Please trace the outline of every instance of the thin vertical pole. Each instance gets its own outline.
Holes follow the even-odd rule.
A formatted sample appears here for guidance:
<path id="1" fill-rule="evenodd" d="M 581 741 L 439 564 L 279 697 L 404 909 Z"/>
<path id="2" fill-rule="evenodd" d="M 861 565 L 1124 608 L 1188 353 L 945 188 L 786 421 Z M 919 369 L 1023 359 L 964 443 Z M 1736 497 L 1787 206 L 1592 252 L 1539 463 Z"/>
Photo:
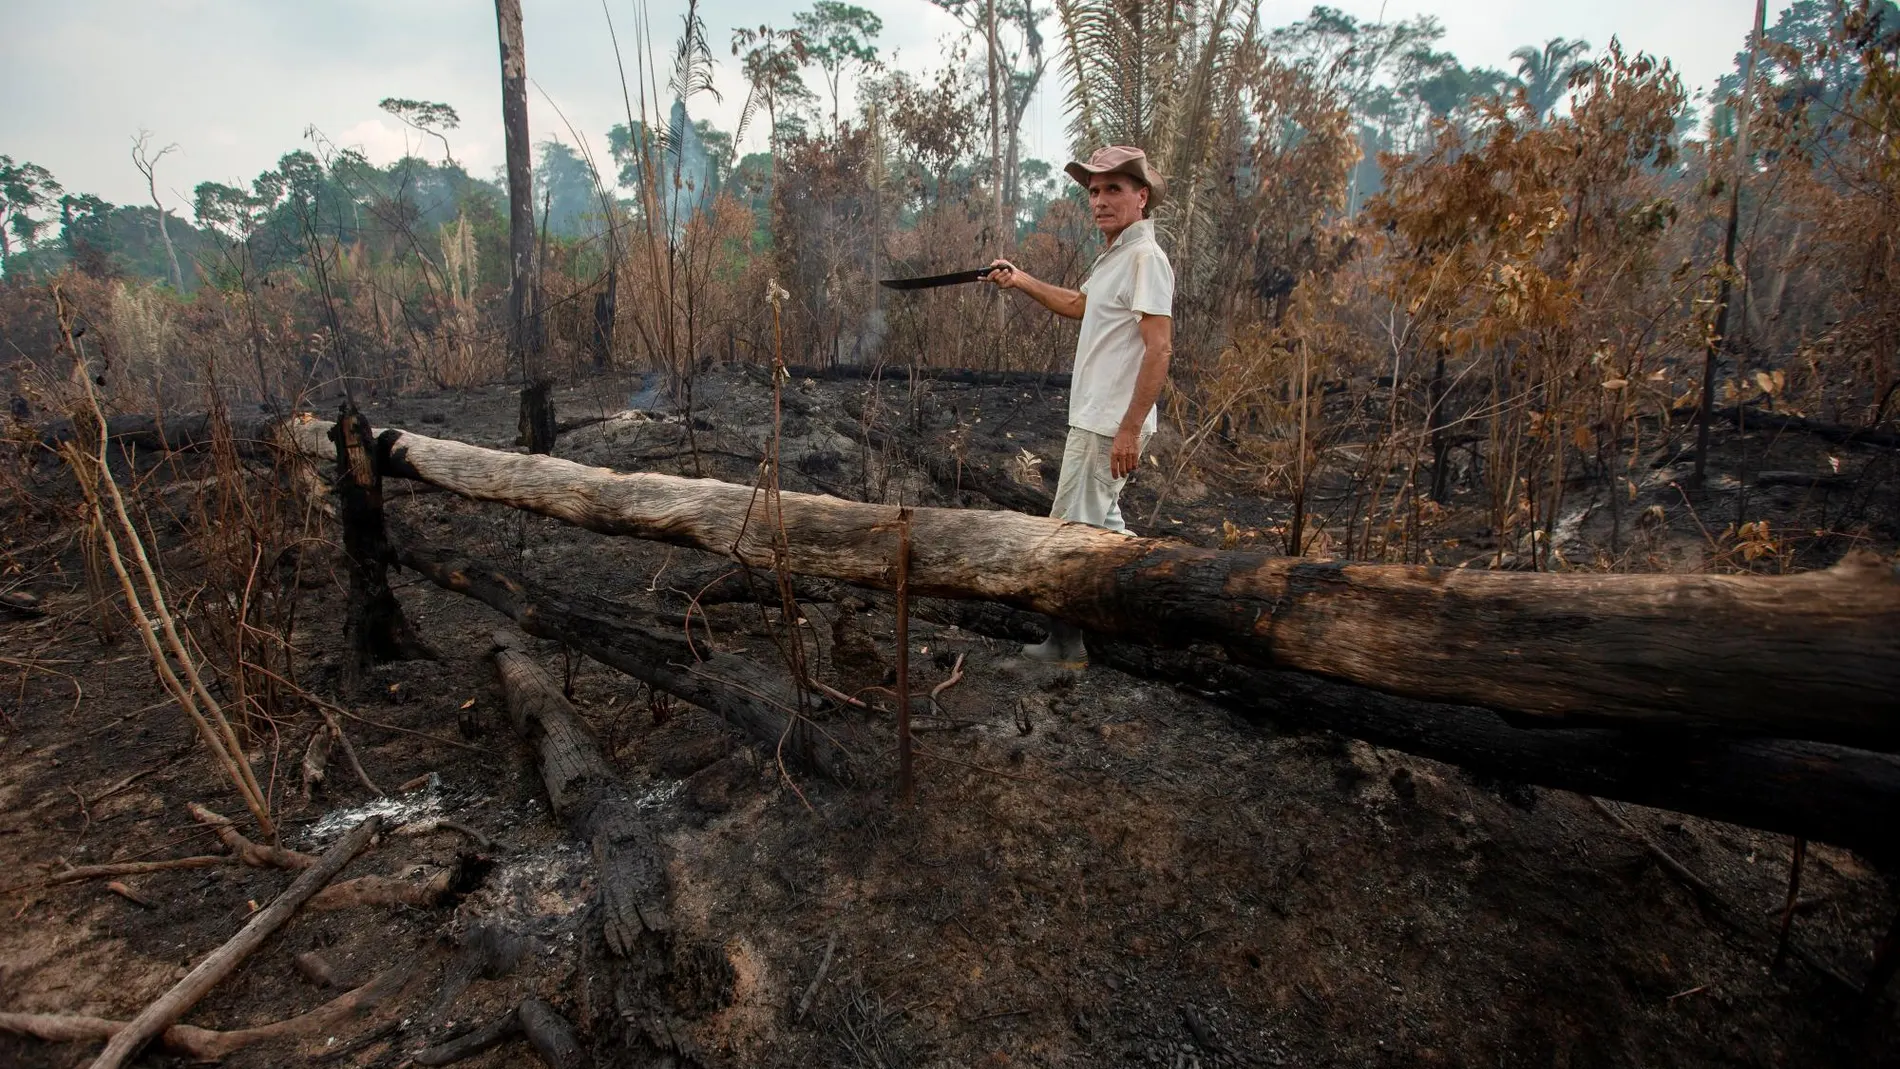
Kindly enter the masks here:
<path id="1" fill-rule="evenodd" d="M 898 787 L 900 799 L 906 806 L 913 802 L 914 789 L 908 648 L 908 635 L 910 531 L 910 509 L 901 508 L 898 517 L 898 543 L 896 593 L 896 683 L 899 774 Z"/>

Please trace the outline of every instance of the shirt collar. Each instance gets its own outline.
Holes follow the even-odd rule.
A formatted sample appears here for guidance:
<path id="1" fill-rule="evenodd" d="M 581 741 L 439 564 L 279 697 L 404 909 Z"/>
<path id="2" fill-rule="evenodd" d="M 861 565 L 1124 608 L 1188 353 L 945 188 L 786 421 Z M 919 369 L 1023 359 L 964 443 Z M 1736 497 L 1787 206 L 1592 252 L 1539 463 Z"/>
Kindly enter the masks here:
<path id="1" fill-rule="evenodd" d="M 1112 244 L 1105 250 L 1104 254 L 1131 244 L 1155 241 L 1153 219 L 1145 218 L 1135 222 L 1121 232 Z"/>

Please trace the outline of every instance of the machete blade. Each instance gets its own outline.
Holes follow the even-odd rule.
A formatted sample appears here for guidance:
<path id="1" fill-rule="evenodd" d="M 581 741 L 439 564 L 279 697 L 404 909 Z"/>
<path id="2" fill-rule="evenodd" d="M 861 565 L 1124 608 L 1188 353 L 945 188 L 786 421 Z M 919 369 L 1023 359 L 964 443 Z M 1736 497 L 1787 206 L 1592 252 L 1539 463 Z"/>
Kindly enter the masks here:
<path id="1" fill-rule="evenodd" d="M 985 277 L 993 271 L 992 266 L 976 269 L 923 277 L 880 280 L 879 285 L 898 290 L 910 290 L 931 288 L 975 282 Z"/>

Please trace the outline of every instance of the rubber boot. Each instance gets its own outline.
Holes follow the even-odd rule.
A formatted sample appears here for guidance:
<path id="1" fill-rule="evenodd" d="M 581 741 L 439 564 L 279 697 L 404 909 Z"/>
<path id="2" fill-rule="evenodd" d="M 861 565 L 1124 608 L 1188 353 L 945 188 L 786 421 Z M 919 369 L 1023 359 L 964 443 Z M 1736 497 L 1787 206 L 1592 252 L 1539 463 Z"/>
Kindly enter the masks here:
<path id="1" fill-rule="evenodd" d="M 1028 659 L 1071 667 L 1081 667 L 1086 665 L 1088 657 L 1081 627 L 1058 620 L 1051 620 L 1049 626 L 1049 636 L 1043 643 L 1022 646 L 1022 655 Z"/>

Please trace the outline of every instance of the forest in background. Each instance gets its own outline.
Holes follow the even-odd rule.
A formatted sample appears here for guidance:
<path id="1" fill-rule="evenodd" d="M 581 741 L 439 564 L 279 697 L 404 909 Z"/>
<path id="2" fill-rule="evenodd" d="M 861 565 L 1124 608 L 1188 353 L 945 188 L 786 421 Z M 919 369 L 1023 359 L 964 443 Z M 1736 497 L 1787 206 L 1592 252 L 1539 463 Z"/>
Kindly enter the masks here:
<path id="1" fill-rule="evenodd" d="M 724 49 L 691 7 L 665 57 L 625 54 L 627 121 L 611 130 L 605 155 L 542 130 L 535 173 L 545 361 L 554 374 L 636 373 L 689 407 L 694 374 L 716 361 L 1062 370 L 1072 350 L 1072 329 L 980 286 L 894 297 L 876 278 L 959 269 L 1005 254 L 1040 276 L 1078 283 L 1099 243 L 1081 203 L 1050 161 L 1020 158 L 1021 118 L 1055 63 L 1066 69 L 1075 150 L 1106 143 L 1144 144 L 1169 178 L 1157 225 L 1177 269 L 1172 474 L 1215 468 L 1225 485 L 1292 503 L 1285 523 L 1231 532 L 1230 541 L 1273 540 L 1291 552 L 1419 561 L 1431 520 L 1462 490 L 1486 514 L 1494 567 L 1637 566 L 1621 514 L 1596 561 L 1552 559 L 1554 526 L 1581 480 L 1614 503 L 1635 497 L 1657 449 L 1698 412 L 1757 413 L 1872 431 L 1894 420 L 1896 120 L 1900 18 L 1892 5 L 1799 0 L 1743 49 L 1705 108 L 1692 101 L 1666 59 L 1560 39 L 1517 50 L 1506 69 L 1467 68 L 1443 50 L 1433 18 L 1368 24 L 1326 7 L 1278 28 L 1242 2 L 1013 1 L 939 0 L 969 31 L 935 71 L 899 71 L 881 63 L 875 14 L 822 0 L 784 26 L 737 29 Z M 507 193 L 455 162 L 456 109 L 444 103 L 390 97 L 381 104 L 442 150 L 380 166 L 317 132 L 248 185 L 198 184 L 192 206 L 119 205 L 65 190 L 41 167 L 0 156 L 5 366 L 16 415 L 63 410 L 52 287 L 60 286 L 112 364 L 107 405 L 126 413 L 288 402 L 358 384 L 377 390 L 452 388 L 507 379 Z M 1868 536 L 1851 525 L 1789 534 L 1751 525 L 1741 504 L 1720 539 L 1748 567 L 1828 560 Z M 719 51 L 741 67 L 750 90 L 738 131 L 691 120 Z M 141 133 L 132 162 L 152 176 L 166 152 Z M 765 127 L 767 150 L 734 158 L 753 123 Z"/>

